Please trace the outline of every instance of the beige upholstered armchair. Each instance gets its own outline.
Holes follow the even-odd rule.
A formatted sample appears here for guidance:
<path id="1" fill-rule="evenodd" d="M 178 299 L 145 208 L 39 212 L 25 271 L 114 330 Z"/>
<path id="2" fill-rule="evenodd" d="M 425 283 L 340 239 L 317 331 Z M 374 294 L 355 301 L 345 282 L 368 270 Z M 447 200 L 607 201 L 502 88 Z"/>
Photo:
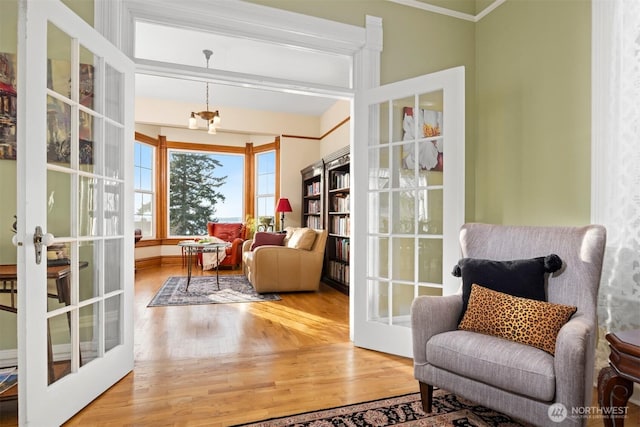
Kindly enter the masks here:
<path id="1" fill-rule="evenodd" d="M 496 260 L 495 264 L 544 257 L 544 270 L 541 276 L 542 297 L 548 301 L 513 297 L 502 291 L 492 294 L 491 298 L 509 298 L 510 303 L 495 304 L 496 300 L 476 298 L 486 294 L 486 287 L 477 294 L 478 287 L 472 288 L 466 313 L 461 317 L 463 302 L 462 294 L 439 297 L 417 297 L 412 305 L 414 376 L 419 382 L 424 410 L 430 413 L 433 386 L 444 389 L 478 403 L 539 426 L 583 426 L 587 418 L 572 414 L 572 408 L 590 407 L 593 388 L 594 362 L 597 333 L 596 307 L 606 236 L 605 228 L 597 225 L 581 227 L 536 227 L 466 224 L 461 228 L 460 239 L 463 260 L 457 264 L 462 265 L 463 291 L 465 286 L 465 259 L 472 259 L 476 266 L 486 267 L 488 263 L 480 264 L 479 260 Z M 553 337 L 545 349 L 519 342 L 523 338 L 514 335 L 507 338 L 463 328 L 463 319 L 474 319 L 469 323 L 472 329 L 486 322 L 481 316 L 491 313 L 494 318 L 512 310 L 514 306 L 521 308 L 521 304 L 530 307 L 537 306 L 538 317 L 530 329 L 531 335 L 525 339 Z M 542 328 L 550 324 L 547 307 L 571 307 L 571 313 L 556 324 L 555 335 L 543 333 Z M 557 271 L 547 270 L 548 254 L 556 254 L 562 262 Z M 518 318 L 518 324 L 527 324 L 516 312 L 504 316 L 503 323 Z M 552 422 L 549 411 L 556 417 Z M 494 331 L 499 336 L 503 329 Z"/>
<path id="2" fill-rule="evenodd" d="M 243 271 L 249 281 L 259 293 L 272 292 L 312 291 L 318 290 L 323 265 L 324 253 L 327 237 L 327 230 L 301 229 L 290 229 L 286 239 L 280 245 L 268 244 L 252 248 L 254 240 L 246 240 L 243 245 Z M 257 233 L 256 240 L 261 236 Z"/>

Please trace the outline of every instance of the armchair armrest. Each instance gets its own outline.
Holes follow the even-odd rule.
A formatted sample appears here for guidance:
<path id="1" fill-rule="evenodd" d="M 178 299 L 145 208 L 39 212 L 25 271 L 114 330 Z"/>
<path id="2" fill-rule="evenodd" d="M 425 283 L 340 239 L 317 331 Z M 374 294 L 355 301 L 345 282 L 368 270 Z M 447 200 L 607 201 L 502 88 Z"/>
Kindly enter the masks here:
<path id="1" fill-rule="evenodd" d="M 412 304 L 411 311 L 411 316 L 414 364 L 419 364 L 423 365 L 427 363 L 426 356 L 426 343 L 433 336 L 440 333 L 448 331 L 456 330 L 459 316 L 462 309 L 462 295 L 460 294 L 445 296 L 423 296 L 415 298 Z"/>
<path id="2" fill-rule="evenodd" d="M 242 238 L 235 238 L 231 243 L 231 250 L 229 254 L 231 260 L 233 265 L 237 265 L 241 264 L 242 260 L 242 249 L 244 241 Z"/>
<path id="3" fill-rule="evenodd" d="M 251 246 L 253 243 L 253 239 L 247 239 L 249 240 L 245 240 L 242 245 L 242 252 L 246 252 L 251 250 Z"/>
<path id="4" fill-rule="evenodd" d="M 584 316 L 571 318 L 560 330 L 556 340 L 554 363 L 556 379 L 556 401 L 560 402 L 569 407 L 587 406 L 591 404 L 591 393 L 593 382 L 593 361 L 595 356 L 596 326 L 593 321 Z"/>

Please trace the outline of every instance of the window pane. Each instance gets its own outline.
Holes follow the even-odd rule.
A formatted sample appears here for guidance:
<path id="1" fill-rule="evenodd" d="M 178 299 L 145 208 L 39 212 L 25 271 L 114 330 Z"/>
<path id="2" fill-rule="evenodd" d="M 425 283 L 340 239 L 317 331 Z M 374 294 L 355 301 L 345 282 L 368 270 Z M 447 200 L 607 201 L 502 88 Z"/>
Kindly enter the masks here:
<path id="1" fill-rule="evenodd" d="M 170 235 L 175 236 L 204 235 L 208 232 L 206 226 L 208 221 L 230 222 L 243 222 L 244 168 L 244 155 L 239 155 L 170 150 L 169 155 L 169 223 Z"/>
<path id="2" fill-rule="evenodd" d="M 151 191 L 153 189 L 152 182 L 152 170 L 148 169 L 140 169 L 140 184 L 139 189 Z"/>
<path id="3" fill-rule="evenodd" d="M 269 152 L 261 153 L 256 156 L 258 175 L 256 181 L 256 205 L 258 218 L 273 218 L 275 209 L 275 152 L 271 151 Z"/>
<path id="4" fill-rule="evenodd" d="M 155 173 L 153 165 L 154 165 L 155 147 L 136 141 L 134 153 L 134 176 L 135 180 L 134 185 L 135 192 L 134 207 L 134 227 L 142 230 L 142 237 L 153 237 L 154 233 L 154 216 L 153 218 L 155 194 L 154 181 Z"/>

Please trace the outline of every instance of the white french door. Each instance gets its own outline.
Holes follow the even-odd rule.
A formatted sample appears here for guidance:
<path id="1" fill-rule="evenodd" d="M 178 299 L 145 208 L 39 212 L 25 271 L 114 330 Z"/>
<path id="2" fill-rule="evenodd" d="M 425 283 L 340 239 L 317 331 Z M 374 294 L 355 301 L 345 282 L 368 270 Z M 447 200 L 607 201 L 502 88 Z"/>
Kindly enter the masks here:
<path id="1" fill-rule="evenodd" d="M 351 278 L 354 307 L 354 341 L 357 346 L 408 357 L 412 356 L 410 309 L 413 298 L 423 295 L 444 295 L 456 293 L 459 283 L 450 273 L 459 256 L 458 233 L 464 219 L 464 68 L 459 67 L 366 90 L 356 98 L 355 114 L 356 132 L 353 161 L 355 180 L 353 194 L 354 263 Z"/>
<path id="2" fill-rule="evenodd" d="M 131 61 L 58 0 L 20 0 L 18 52 L 18 234 L 18 357 L 19 425 L 60 425 L 133 369 L 133 241 L 132 188 L 134 67 Z M 37 230 L 41 230 L 45 246 L 37 256 Z"/>

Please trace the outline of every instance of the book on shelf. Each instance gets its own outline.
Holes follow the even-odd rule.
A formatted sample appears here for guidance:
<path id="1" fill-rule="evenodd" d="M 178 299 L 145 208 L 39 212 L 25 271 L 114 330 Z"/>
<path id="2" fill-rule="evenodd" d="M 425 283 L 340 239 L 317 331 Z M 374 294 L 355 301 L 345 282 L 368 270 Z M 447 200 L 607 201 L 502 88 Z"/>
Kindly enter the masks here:
<path id="1" fill-rule="evenodd" d="M 349 265 L 341 262 L 333 261 L 329 261 L 328 266 L 328 276 L 332 279 L 345 284 L 349 286 Z"/>
<path id="2" fill-rule="evenodd" d="M 332 211 L 337 212 L 343 212 L 348 213 L 350 210 L 350 198 L 348 193 L 343 195 L 335 195 L 332 199 Z"/>
<path id="3" fill-rule="evenodd" d="M 306 195 L 308 196 L 312 196 L 319 195 L 321 191 L 320 186 L 320 182 L 318 181 L 314 181 L 316 182 L 307 183 L 306 186 Z"/>
<path id="4" fill-rule="evenodd" d="M 331 218 L 332 224 L 332 233 L 337 234 L 343 236 L 350 236 L 350 216 L 335 216 Z"/>
<path id="5" fill-rule="evenodd" d="M 321 207 L 320 200 L 311 200 L 307 201 L 307 213 L 310 214 L 317 214 L 321 213 Z"/>
<path id="6" fill-rule="evenodd" d="M 341 171 L 333 171 L 333 182 L 332 184 L 334 189 L 341 189 L 350 187 L 350 176 L 349 172 Z"/>
<path id="7" fill-rule="evenodd" d="M 0 368 L 0 395 L 6 392 L 13 387 L 17 385 L 18 379 L 18 374 L 17 367 L 10 367 L 6 368 Z"/>
<path id="8" fill-rule="evenodd" d="M 335 239 L 334 243 L 335 255 L 336 259 L 348 263 L 350 258 L 350 239 L 346 238 L 340 239 Z"/>
<path id="9" fill-rule="evenodd" d="M 317 229 L 321 229 L 323 228 L 321 222 L 320 217 L 316 216 L 309 216 L 306 218 L 306 222 L 305 226 L 311 228 Z"/>

